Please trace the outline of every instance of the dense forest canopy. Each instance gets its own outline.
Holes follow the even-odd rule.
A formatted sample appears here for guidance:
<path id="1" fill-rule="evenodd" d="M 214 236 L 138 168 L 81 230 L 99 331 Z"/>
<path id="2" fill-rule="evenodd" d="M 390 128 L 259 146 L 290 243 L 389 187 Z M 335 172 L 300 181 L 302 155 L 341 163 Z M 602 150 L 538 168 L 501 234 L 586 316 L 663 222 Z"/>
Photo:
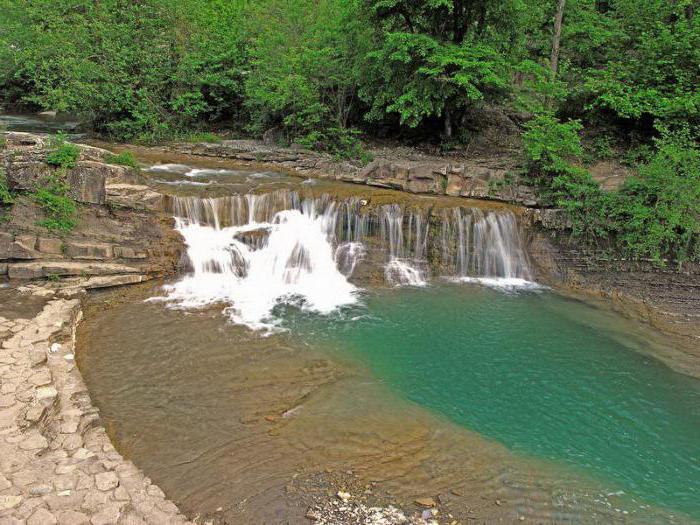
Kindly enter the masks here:
<path id="1" fill-rule="evenodd" d="M 613 238 L 634 256 L 683 260 L 700 256 L 698 237 L 698 132 L 700 125 L 700 8 L 695 0 L 296 0 L 0 0 L 0 100 L 33 108 L 84 114 L 95 131 L 116 140 L 159 141 L 198 129 L 228 129 L 241 134 L 274 136 L 278 141 L 299 144 L 347 156 L 361 155 L 356 136 L 397 138 L 406 141 L 435 143 L 448 150 L 470 142 L 470 128 L 463 123 L 479 108 L 495 107 L 522 125 L 530 177 L 554 203 L 567 207 L 575 221 L 575 231 L 596 238 Z M 601 193 L 581 166 L 587 153 L 599 157 L 615 155 L 640 168 L 638 177 L 618 192 Z"/>

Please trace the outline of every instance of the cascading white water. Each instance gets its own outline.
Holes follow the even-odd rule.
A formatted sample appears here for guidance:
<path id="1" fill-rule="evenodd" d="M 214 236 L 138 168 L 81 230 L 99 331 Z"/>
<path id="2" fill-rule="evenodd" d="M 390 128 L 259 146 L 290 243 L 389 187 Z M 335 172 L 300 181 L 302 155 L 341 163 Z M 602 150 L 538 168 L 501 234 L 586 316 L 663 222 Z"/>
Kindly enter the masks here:
<path id="1" fill-rule="evenodd" d="M 294 302 L 303 308 L 327 314 L 338 307 L 356 302 L 357 288 L 347 280 L 362 254 L 355 241 L 342 243 L 335 247 L 338 209 L 335 203 L 328 202 L 319 210 L 316 200 L 307 200 L 299 204 L 298 196 L 279 193 L 260 196 L 233 197 L 220 199 L 175 199 L 176 228 L 184 237 L 193 273 L 167 288 L 167 299 L 183 307 L 198 307 L 221 302 L 228 304 L 226 311 L 233 321 L 257 329 L 271 329 L 276 323 L 271 313 L 279 302 Z M 252 234 L 265 237 L 265 241 L 257 244 L 246 242 L 245 237 Z M 247 220 L 242 219 L 247 212 Z"/>
<path id="2" fill-rule="evenodd" d="M 428 224 L 421 214 L 409 213 L 406 226 L 404 223 L 404 210 L 397 204 L 383 206 L 381 210 L 381 236 L 388 246 L 388 258 L 385 268 L 385 278 L 390 284 L 399 285 L 422 286 L 427 285 L 427 262 L 426 257 Z M 404 227 L 406 227 L 406 235 L 404 236 Z"/>
<path id="3" fill-rule="evenodd" d="M 515 216 L 510 212 L 500 212 L 490 211 L 485 213 L 478 209 L 463 210 L 459 207 L 446 212 L 442 224 L 442 233 L 441 237 L 443 265 L 449 269 L 450 275 L 464 281 L 477 280 L 486 284 L 505 287 L 531 286 L 531 272 L 529 267 L 527 255 L 524 251 Z"/>
<path id="4" fill-rule="evenodd" d="M 167 300 L 183 307 L 198 307 L 219 303 L 227 304 L 226 311 L 235 322 L 257 329 L 276 326 L 273 310 L 279 303 L 293 303 L 310 310 L 327 313 L 357 300 L 357 287 L 348 281 L 367 254 L 366 245 L 368 241 L 383 253 L 385 280 L 392 285 L 425 286 L 429 277 L 429 262 L 442 258 L 442 273 L 462 281 L 477 280 L 486 284 L 507 287 L 527 285 L 531 277 L 514 214 L 508 212 L 458 208 L 432 213 L 427 209 L 407 210 L 396 204 L 378 207 L 374 214 L 362 209 L 362 201 L 356 197 L 338 201 L 327 195 L 302 200 L 296 192 L 283 190 L 260 195 L 250 194 L 218 198 L 172 197 L 169 205 L 176 218 L 176 226 L 186 242 L 191 274 L 167 288 Z M 442 228 L 441 235 L 430 237 L 431 225 Z"/>

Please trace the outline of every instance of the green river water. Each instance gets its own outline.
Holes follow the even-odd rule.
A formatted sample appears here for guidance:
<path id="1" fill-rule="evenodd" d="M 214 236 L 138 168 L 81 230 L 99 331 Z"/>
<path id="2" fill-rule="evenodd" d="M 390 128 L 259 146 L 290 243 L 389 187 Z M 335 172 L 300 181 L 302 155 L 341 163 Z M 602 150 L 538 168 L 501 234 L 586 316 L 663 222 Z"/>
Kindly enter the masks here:
<path id="1" fill-rule="evenodd" d="M 650 343 L 647 334 L 629 329 L 619 317 L 548 292 L 511 294 L 474 286 L 443 285 L 421 289 L 400 289 L 367 297 L 366 305 L 332 322 L 298 317 L 290 322 L 297 332 L 364 361 L 378 378 L 407 398 L 520 453 L 569 465 L 573 470 L 591 475 L 612 491 L 620 491 L 641 507 L 650 503 L 700 519 L 700 381 L 675 372 L 642 352 Z"/>

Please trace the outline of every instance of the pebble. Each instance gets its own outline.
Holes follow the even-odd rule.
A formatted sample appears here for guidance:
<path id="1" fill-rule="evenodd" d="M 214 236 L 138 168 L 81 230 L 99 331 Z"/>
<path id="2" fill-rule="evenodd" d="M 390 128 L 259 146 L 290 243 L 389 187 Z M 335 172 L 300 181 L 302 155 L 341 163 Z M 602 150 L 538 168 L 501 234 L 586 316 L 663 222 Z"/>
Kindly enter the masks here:
<path id="1" fill-rule="evenodd" d="M 414 500 L 416 504 L 426 507 L 432 507 L 436 506 L 436 503 L 434 499 L 430 497 L 421 497 L 423 498 L 418 498 Z"/>

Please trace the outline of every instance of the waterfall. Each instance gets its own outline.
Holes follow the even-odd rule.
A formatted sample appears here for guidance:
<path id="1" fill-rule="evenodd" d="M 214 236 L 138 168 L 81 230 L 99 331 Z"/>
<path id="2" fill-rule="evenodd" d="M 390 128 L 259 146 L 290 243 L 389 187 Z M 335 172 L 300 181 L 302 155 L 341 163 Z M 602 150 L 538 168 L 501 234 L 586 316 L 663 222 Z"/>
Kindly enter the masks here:
<path id="1" fill-rule="evenodd" d="M 303 199 L 294 191 L 280 190 L 264 194 L 237 195 L 219 198 L 170 197 L 167 206 L 175 217 L 177 229 L 185 238 L 191 273 L 175 284 L 166 287 L 168 301 L 185 308 L 223 303 L 232 321 L 254 328 L 272 329 L 277 323 L 273 312 L 278 303 L 295 304 L 304 309 L 325 313 L 356 302 L 358 288 L 350 281 L 359 264 L 382 265 L 386 282 L 392 285 L 425 286 L 433 273 L 464 281 L 475 280 L 489 284 L 509 286 L 527 283 L 531 276 L 515 215 L 508 211 L 486 211 L 476 208 L 457 208 L 435 211 L 428 208 L 411 209 L 394 204 L 370 208 L 359 198 L 336 199 L 329 195 Z M 369 247 L 378 258 L 367 258 Z"/>
<path id="2" fill-rule="evenodd" d="M 176 228 L 184 237 L 193 273 L 176 283 L 166 287 L 167 299 L 184 308 L 199 307 L 219 303 L 228 304 L 226 311 L 233 321 L 257 329 L 270 329 L 274 327 L 273 309 L 280 303 L 295 303 L 306 309 L 326 313 L 356 301 L 356 287 L 347 280 L 363 253 L 356 240 L 363 234 L 364 222 L 346 209 L 344 215 L 338 212 L 357 204 L 350 202 L 340 206 L 329 199 L 308 199 L 301 202 L 295 192 L 274 192 L 266 195 L 235 196 L 216 199 L 172 198 L 171 208 L 176 217 Z M 339 225 L 353 239 L 345 240 L 345 233 L 338 239 Z"/>
<path id="3" fill-rule="evenodd" d="M 532 278 L 527 255 L 523 247 L 516 218 L 512 212 L 483 211 L 479 209 L 468 209 L 456 208 L 451 210 L 446 210 L 442 220 L 441 249 L 443 267 L 447 269 L 449 274 L 462 280 L 478 279 L 494 284 L 498 281 L 505 286 L 523 284 Z"/>
<path id="4" fill-rule="evenodd" d="M 381 235 L 388 248 L 388 258 L 385 268 L 385 278 L 390 284 L 402 285 L 424 286 L 427 282 L 427 261 L 425 257 L 427 249 L 427 240 L 428 222 L 418 213 L 410 212 L 404 222 L 404 211 L 398 204 L 384 205 L 381 209 Z"/>

